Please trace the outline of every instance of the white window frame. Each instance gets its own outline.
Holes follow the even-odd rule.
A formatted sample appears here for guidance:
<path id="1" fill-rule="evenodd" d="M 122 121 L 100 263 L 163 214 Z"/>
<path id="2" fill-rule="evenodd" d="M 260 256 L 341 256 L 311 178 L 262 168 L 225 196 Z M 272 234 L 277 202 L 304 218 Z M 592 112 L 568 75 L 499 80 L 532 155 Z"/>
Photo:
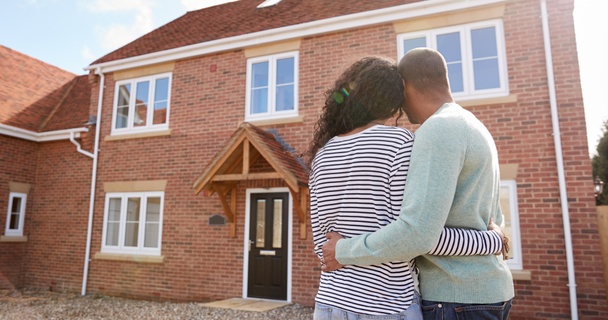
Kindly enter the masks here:
<path id="1" fill-rule="evenodd" d="M 518 205 L 517 190 L 517 184 L 515 180 L 502 180 L 500 183 L 501 188 L 504 187 L 508 188 L 509 193 L 510 219 L 510 224 L 511 234 L 509 243 L 511 249 L 509 254 L 509 258 L 506 262 L 511 270 L 523 270 L 523 265 L 521 241 Z"/>
<path id="2" fill-rule="evenodd" d="M 172 79 L 172 74 L 170 71 L 169 73 L 165 73 L 148 76 L 117 81 L 115 84 L 115 89 L 113 105 L 111 135 L 129 134 L 144 132 L 150 132 L 166 130 L 169 128 L 170 114 Z M 146 122 L 147 126 L 135 127 L 133 125 L 133 118 L 135 114 L 136 87 L 138 83 L 148 81 L 150 84 L 148 95 L 148 109 Z M 166 123 L 153 125 L 154 107 L 154 97 L 156 90 L 156 79 L 168 78 L 166 118 Z M 120 87 L 126 84 L 131 84 L 131 92 L 129 104 L 129 115 L 127 121 L 127 126 L 124 128 L 116 128 L 116 123 L 117 119 L 119 94 Z"/>
<path id="3" fill-rule="evenodd" d="M 464 92 L 451 93 L 456 100 L 462 101 L 508 96 L 509 92 L 505 45 L 505 41 L 503 23 L 501 19 L 485 21 L 416 32 L 401 34 L 397 36 L 398 60 L 405 54 L 405 49 L 403 43 L 406 40 L 425 37 L 427 47 L 437 49 L 437 43 L 436 39 L 438 35 L 447 34 L 456 32 L 460 33 L 461 50 Z M 499 78 L 500 87 L 496 88 L 479 90 L 474 90 L 474 77 L 472 51 L 471 31 L 477 29 L 485 28 L 488 27 L 495 27 Z"/>
<path id="4" fill-rule="evenodd" d="M 6 219 L 5 230 L 5 236 L 23 236 L 23 232 L 25 212 L 27 199 L 27 194 L 23 193 L 15 192 L 9 192 L 9 200 Z M 19 214 L 18 229 L 10 229 L 10 221 L 12 212 L 11 211 L 13 204 L 14 198 L 21 198 L 21 205 L 19 209 Z"/>
<path id="5" fill-rule="evenodd" d="M 247 59 L 247 66 L 246 95 L 245 112 L 245 120 L 250 121 L 285 118 L 298 116 L 299 84 L 299 51 L 292 51 L 271 55 Z M 276 68 L 277 60 L 286 58 L 294 58 L 294 110 L 276 111 Z M 251 105 L 252 67 L 254 63 L 267 62 L 269 63 L 268 98 L 268 112 L 265 113 L 251 114 Z"/>
<path id="6" fill-rule="evenodd" d="M 142 255 L 161 256 L 162 240 L 163 214 L 164 208 L 164 192 L 117 192 L 115 193 L 107 193 L 105 200 L 103 228 L 101 252 L 108 253 Z M 158 248 L 145 248 L 144 244 L 147 198 L 151 197 L 160 197 L 160 203 L 158 244 Z M 128 247 L 124 246 L 126 222 L 126 211 L 128 204 L 128 198 L 141 198 L 141 203 L 139 220 L 138 239 L 138 247 Z M 119 242 L 117 246 L 111 246 L 106 244 L 108 228 L 109 208 L 110 198 L 121 198 L 121 202 L 120 223 L 118 240 Z"/>

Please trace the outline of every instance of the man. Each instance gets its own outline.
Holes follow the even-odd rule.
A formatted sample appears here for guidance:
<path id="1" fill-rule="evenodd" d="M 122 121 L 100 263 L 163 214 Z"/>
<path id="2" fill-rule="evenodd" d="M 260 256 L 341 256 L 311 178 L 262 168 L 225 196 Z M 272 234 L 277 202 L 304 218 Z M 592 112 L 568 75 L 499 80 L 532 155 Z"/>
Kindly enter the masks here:
<path id="1" fill-rule="evenodd" d="M 417 257 L 416 262 L 420 270 L 420 276 L 423 312 L 425 319 L 456 319 L 458 313 L 464 313 L 472 319 L 507 319 L 514 291 L 511 274 L 505 262 L 495 256 L 435 256 L 427 255 L 438 241 L 444 225 L 448 227 L 484 230 L 493 217 L 501 225 L 502 219 L 499 202 L 499 167 L 496 147 L 491 135 L 485 127 L 474 115 L 455 104 L 450 92 L 446 63 L 439 52 L 426 48 L 418 48 L 410 51 L 400 60 L 399 69 L 405 84 L 405 110 L 410 122 L 421 125 L 417 131 L 400 216 L 395 222 L 372 233 L 344 239 L 335 234 L 328 234 L 329 241 L 323 247 L 324 271 L 334 270 L 344 264 L 370 265 L 398 260 L 404 261 Z"/>

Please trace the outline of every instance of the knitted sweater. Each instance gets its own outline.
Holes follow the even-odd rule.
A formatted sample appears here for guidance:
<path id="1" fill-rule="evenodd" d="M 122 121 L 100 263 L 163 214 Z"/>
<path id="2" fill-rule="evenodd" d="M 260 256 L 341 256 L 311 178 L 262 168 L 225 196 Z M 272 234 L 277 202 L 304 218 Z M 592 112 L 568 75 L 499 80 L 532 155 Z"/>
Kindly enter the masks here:
<path id="1" fill-rule="evenodd" d="M 452 227 L 485 230 L 490 218 L 494 217 L 498 225 L 502 222 L 499 200 L 499 167 L 496 146 L 490 133 L 475 116 L 456 104 L 445 104 L 416 131 L 416 138 L 412 152 L 409 172 L 400 214 L 397 220 L 373 233 L 340 240 L 336 247 L 336 259 L 343 264 L 368 265 L 397 260 L 405 261 L 415 258 L 420 271 L 420 287 L 423 300 L 462 303 L 494 303 L 509 300 L 514 296 L 513 280 L 509 269 L 499 256 L 433 256 L 425 254 L 432 250 L 444 227 Z"/>

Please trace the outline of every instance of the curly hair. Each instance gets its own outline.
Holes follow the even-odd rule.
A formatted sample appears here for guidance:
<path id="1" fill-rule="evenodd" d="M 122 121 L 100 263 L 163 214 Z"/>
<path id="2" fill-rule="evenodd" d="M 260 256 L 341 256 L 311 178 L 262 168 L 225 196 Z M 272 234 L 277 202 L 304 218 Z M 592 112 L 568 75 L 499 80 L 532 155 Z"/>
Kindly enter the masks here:
<path id="1" fill-rule="evenodd" d="M 366 57 L 357 61 L 347 68 L 335 82 L 333 87 L 325 92 L 325 103 L 318 121 L 315 126 L 313 138 L 306 153 L 309 166 L 316 154 L 332 137 L 349 132 L 355 129 L 366 125 L 375 120 L 387 119 L 397 115 L 397 120 L 403 115 L 404 95 L 404 85 L 395 63 L 385 58 L 377 57 Z"/>

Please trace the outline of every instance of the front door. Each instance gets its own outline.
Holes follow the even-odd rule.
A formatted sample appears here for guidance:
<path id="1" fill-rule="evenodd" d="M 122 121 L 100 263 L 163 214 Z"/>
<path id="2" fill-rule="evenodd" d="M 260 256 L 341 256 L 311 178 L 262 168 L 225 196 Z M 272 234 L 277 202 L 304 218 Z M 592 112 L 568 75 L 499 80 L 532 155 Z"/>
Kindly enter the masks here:
<path id="1" fill-rule="evenodd" d="M 248 297 L 281 300 L 287 300 L 288 228 L 288 193 L 251 193 L 249 245 L 248 278 Z"/>

